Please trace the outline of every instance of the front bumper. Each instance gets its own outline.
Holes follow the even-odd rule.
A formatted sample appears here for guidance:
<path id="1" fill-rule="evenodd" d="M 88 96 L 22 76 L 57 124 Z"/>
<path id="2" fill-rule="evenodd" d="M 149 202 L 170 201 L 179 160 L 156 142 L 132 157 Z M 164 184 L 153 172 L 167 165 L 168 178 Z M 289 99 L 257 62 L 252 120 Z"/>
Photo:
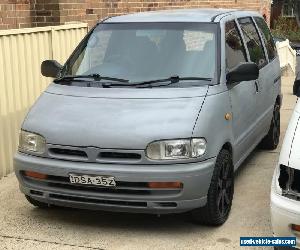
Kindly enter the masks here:
<path id="1" fill-rule="evenodd" d="M 20 190 L 25 194 L 39 201 L 51 204 L 62 206 L 89 209 L 128 212 L 155 213 L 159 214 L 168 213 L 176 213 L 188 211 L 205 205 L 207 193 L 211 180 L 216 158 L 212 158 L 202 162 L 181 164 L 165 165 L 127 165 L 95 163 L 75 162 L 38 157 L 17 153 L 14 159 L 15 172 L 20 184 Z M 116 189 L 106 188 L 101 188 L 73 185 L 68 182 L 68 177 L 70 173 L 93 175 L 107 175 L 115 177 L 117 184 Z M 151 189 L 142 185 L 142 183 L 153 182 L 170 182 L 179 181 L 183 183 L 183 188 L 178 190 L 167 189 Z M 49 175 L 54 176 L 53 180 L 44 181 L 32 179 L 24 176 L 22 171 L 33 171 Z M 118 183 L 122 183 L 123 186 L 118 187 Z"/>
<path id="2" fill-rule="evenodd" d="M 271 217 L 272 221 L 273 233 L 275 237 L 296 237 L 297 244 L 296 248 L 300 248 L 300 233 L 295 232 L 291 229 L 292 224 L 300 225 L 300 201 L 293 200 L 282 196 L 277 194 L 272 187 L 271 196 Z"/>

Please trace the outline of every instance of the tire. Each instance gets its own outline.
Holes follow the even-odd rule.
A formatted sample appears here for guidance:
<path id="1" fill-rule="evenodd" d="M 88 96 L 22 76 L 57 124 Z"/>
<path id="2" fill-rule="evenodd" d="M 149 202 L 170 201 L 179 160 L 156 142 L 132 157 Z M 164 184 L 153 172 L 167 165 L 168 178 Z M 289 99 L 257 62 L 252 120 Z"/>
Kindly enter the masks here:
<path id="1" fill-rule="evenodd" d="M 279 104 L 276 103 L 273 111 L 273 115 L 270 127 L 268 133 L 262 140 L 260 143 L 259 148 L 267 150 L 275 150 L 277 147 L 279 143 L 280 133 L 280 108 Z"/>
<path id="2" fill-rule="evenodd" d="M 230 213 L 232 203 L 234 191 L 234 170 L 232 162 L 232 158 L 231 154 L 228 150 L 222 149 L 217 157 L 215 166 L 210 186 L 208 192 L 207 199 L 207 203 L 204 207 L 198 208 L 192 211 L 192 216 L 194 221 L 203 224 L 208 225 L 217 226 L 221 225 L 227 220 Z"/>
<path id="3" fill-rule="evenodd" d="M 44 208 L 48 208 L 50 207 L 49 204 L 42 202 L 38 201 L 27 195 L 25 195 L 26 198 L 29 203 L 36 207 L 46 209 Z"/>

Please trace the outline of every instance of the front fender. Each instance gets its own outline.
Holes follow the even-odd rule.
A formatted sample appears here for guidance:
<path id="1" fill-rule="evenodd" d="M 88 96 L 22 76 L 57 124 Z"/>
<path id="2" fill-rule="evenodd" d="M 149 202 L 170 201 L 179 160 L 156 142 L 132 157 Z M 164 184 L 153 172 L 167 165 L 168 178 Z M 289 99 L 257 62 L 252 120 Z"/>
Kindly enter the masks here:
<path id="1" fill-rule="evenodd" d="M 206 158 L 216 157 L 225 143 L 229 143 L 233 146 L 232 119 L 231 108 L 228 90 L 224 89 L 216 93 L 214 86 L 211 86 L 206 97 L 200 112 L 195 123 L 193 131 L 193 137 L 203 137 L 207 140 L 207 145 Z M 230 115 L 229 119 L 225 117 L 226 113 Z"/>

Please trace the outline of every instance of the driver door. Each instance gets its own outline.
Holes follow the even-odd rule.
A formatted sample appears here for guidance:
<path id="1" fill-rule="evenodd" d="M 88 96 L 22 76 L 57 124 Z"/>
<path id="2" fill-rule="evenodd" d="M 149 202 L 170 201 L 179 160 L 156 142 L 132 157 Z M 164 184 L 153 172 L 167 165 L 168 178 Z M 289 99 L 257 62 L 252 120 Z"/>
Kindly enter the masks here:
<path id="1" fill-rule="evenodd" d="M 257 91 L 255 81 L 243 81 L 227 85 L 228 86 L 232 112 L 232 125 L 234 141 L 236 150 L 234 157 L 234 163 L 241 161 L 252 149 L 256 121 L 257 119 L 256 111 Z M 245 47 L 236 22 L 232 20 L 225 23 L 225 56 L 227 72 L 236 66 L 241 62 L 247 62 L 247 56 Z"/>

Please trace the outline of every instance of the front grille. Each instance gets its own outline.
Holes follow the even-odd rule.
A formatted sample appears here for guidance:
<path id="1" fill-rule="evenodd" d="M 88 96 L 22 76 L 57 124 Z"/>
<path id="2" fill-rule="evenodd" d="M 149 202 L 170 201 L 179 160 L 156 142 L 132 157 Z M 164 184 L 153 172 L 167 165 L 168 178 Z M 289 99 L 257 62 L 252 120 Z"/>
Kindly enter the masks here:
<path id="1" fill-rule="evenodd" d="M 122 159 L 137 160 L 141 159 L 141 155 L 136 153 L 131 153 L 115 152 L 101 152 L 99 155 L 100 158 L 117 159 Z"/>
<path id="2" fill-rule="evenodd" d="M 62 200 L 65 200 L 77 202 L 91 203 L 96 204 L 115 205 L 120 206 L 124 206 L 143 207 L 147 207 L 147 202 L 141 202 L 123 201 L 113 200 L 95 199 L 80 197 L 69 196 L 65 195 L 51 194 L 48 196 L 51 198 Z"/>
<path id="3" fill-rule="evenodd" d="M 38 191 L 34 190 L 31 190 L 30 193 L 37 196 L 43 196 L 43 192 Z"/>
<path id="4" fill-rule="evenodd" d="M 150 191 L 148 190 L 138 190 L 124 189 L 110 188 L 93 186 L 85 185 L 75 185 L 70 183 L 66 184 L 58 183 L 48 183 L 48 186 L 58 188 L 66 189 L 71 190 L 84 191 L 102 193 L 109 193 L 113 194 L 114 193 L 121 194 L 125 194 L 146 195 L 150 194 Z"/>
<path id="5" fill-rule="evenodd" d="M 63 160 L 78 161 L 92 162 L 103 163 L 135 163 L 135 164 L 143 162 L 145 160 L 143 150 L 132 150 L 110 149 L 103 149 L 95 147 L 79 147 L 71 146 L 55 145 L 49 144 L 46 152 L 44 156 L 46 157 L 55 158 Z"/>
<path id="6" fill-rule="evenodd" d="M 134 182 L 120 181 L 116 181 L 116 187 L 107 187 L 87 185 L 83 185 L 70 183 L 69 178 L 67 177 L 48 175 L 48 179 L 36 179 L 31 177 L 25 176 L 23 172 L 20 172 L 25 181 L 35 184 L 49 187 L 61 190 L 62 191 L 78 191 L 85 192 L 90 195 L 93 194 L 97 195 L 102 194 L 121 195 L 131 195 L 148 196 L 152 195 L 162 196 L 177 195 L 183 190 L 181 189 L 172 188 L 168 189 L 163 189 L 149 188 L 147 182 Z"/>
<path id="7" fill-rule="evenodd" d="M 177 203 L 175 202 L 161 202 L 157 203 L 159 206 L 164 207 L 174 208 L 177 207 Z"/>
<path id="8" fill-rule="evenodd" d="M 280 165 L 280 172 L 278 180 L 279 185 L 282 190 L 282 194 L 287 197 L 292 198 L 290 199 L 300 200 L 300 170 L 288 167 L 284 165 Z"/>
<path id="9" fill-rule="evenodd" d="M 50 148 L 49 150 L 50 154 L 55 156 L 56 155 L 61 156 L 59 157 L 66 156 L 76 157 L 88 159 L 87 153 L 83 151 L 79 150 L 70 149 L 62 148 Z"/>
<path id="10" fill-rule="evenodd" d="M 295 169 L 293 175 L 293 182 L 291 184 L 291 189 L 296 192 L 300 194 L 300 171 Z"/>

